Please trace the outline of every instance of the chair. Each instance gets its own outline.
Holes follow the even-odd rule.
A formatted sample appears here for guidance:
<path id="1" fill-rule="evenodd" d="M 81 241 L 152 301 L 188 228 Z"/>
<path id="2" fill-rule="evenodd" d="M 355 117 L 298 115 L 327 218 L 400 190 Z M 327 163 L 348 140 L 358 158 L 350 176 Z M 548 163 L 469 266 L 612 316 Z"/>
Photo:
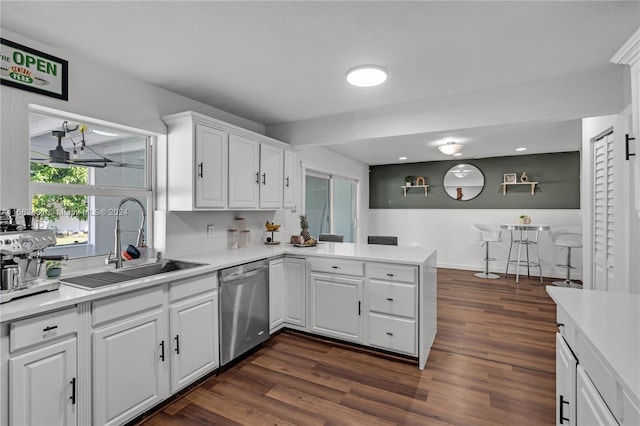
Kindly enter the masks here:
<path id="1" fill-rule="evenodd" d="M 344 242 L 344 236 L 339 234 L 332 234 L 320 233 L 318 239 L 319 241 L 338 242 Z"/>
<path id="2" fill-rule="evenodd" d="M 394 236 L 368 236 L 368 244 L 388 245 L 392 245 L 397 246 L 398 244 L 398 237 Z"/>
<path id="3" fill-rule="evenodd" d="M 483 224 L 473 224 L 472 228 L 480 233 L 480 239 L 486 248 L 484 262 L 485 260 L 485 265 L 484 272 L 474 273 L 476 277 L 488 279 L 497 279 L 501 276 L 489 272 L 489 261 L 493 261 L 498 259 L 489 257 L 489 243 L 494 242 L 501 242 L 501 229 L 495 229 Z"/>
<path id="4" fill-rule="evenodd" d="M 552 231 L 551 236 L 553 244 L 562 248 L 566 248 L 567 251 L 566 264 L 556 264 L 556 266 L 567 268 L 566 279 L 562 281 L 554 281 L 553 285 L 565 287 L 571 287 L 578 288 L 583 287 L 579 284 L 571 281 L 571 270 L 576 268 L 571 265 L 571 248 L 583 248 L 582 237 L 582 231 L 580 227 L 571 226 L 569 227 L 562 227 Z"/>

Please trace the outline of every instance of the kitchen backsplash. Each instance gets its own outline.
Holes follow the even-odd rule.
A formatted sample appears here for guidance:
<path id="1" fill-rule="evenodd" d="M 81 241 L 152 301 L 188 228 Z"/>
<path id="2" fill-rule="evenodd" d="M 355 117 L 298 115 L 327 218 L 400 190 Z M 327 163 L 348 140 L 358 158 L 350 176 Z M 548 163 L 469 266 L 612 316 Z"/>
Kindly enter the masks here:
<path id="1" fill-rule="evenodd" d="M 238 227 L 234 218 L 241 217 L 245 218 L 245 228 L 251 230 L 251 245 L 262 245 L 268 235 L 265 229 L 266 220 L 282 225 L 280 231 L 276 235 L 276 239 L 282 241 L 288 241 L 291 235 L 300 232 L 298 223 L 284 223 L 285 213 L 283 209 L 273 211 L 231 211 L 209 212 L 166 212 L 166 228 L 170 231 L 165 235 L 164 250 L 166 257 L 175 257 L 216 250 L 227 249 L 227 229 Z M 214 238 L 207 238 L 207 225 L 215 225 Z"/>

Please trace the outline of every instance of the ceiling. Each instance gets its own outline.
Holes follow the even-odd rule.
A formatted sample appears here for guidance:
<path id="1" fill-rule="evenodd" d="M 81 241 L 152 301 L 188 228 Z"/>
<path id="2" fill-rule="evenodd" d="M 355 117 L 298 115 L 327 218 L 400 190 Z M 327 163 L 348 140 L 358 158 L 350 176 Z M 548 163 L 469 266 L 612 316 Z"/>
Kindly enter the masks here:
<path id="1" fill-rule="evenodd" d="M 193 99 L 268 126 L 350 115 L 430 100 L 589 72 L 596 73 L 617 67 L 608 60 L 640 25 L 640 2 L 596 1 L 541 2 L 333 1 L 125 1 L 42 1 L 1 1 L 1 28 L 86 57 L 93 61 Z M 332 150 L 368 164 L 398 162 L 397 157 L 406 154 L 411 162 L 444 159 L 435 149 L 426 154 L 423 149 L 445 138 L 468 139 L 465 156 L 487 156 L 516 154 L 511 150 L 530 138 L 537 147 L 526 152 L 580 149 L 578 123 L 525 123 L 523 129 L 491 127 L 397 137 L 371 138 L 363 151 L 363 140 L 326 146 Z M 347 85 L 344 75 L 349 68 L 371 62 L 389 70 L 389 80 L 378 88 L 358 88 Z M 472 140 L 483 140 L 482 149 L 475 150 Z"/>

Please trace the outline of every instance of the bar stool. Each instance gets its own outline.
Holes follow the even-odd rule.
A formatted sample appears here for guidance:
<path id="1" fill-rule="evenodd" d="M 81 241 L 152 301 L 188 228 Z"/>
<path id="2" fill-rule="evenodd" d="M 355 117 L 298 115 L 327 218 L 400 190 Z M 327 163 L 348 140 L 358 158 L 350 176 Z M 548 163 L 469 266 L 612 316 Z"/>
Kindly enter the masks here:
<path id="1" fill-rule="evenodd" d="M 498 259 L 494 258 L 489 258 L 489 242 L 501 242 L 501 229 L 493 229 L 486 225 L 482 224 L 473 224 L 472 228 L 480 233 L 480 239 L 486 247 L 486 252 L 484 260 L 485 264 L 484 272 L 476 273 L 474 274 L 476 277 L 488 279 L 497 279 L 501 276 L 489 272 L 489 261 L 494 261 Z"/>
<path id="2" fill-rule="evenodd" d="M 550 231 L 550 225 L 540 224 L 500 224 L 501 229 L 505 229 L 510 230 L 511 234 L 509 250 L 505 274 L 505 279 L 508 275 L 509 266 L 514 265 L 516 269 L 516 283 L 519 283 L 520 267 L 526 266 L 528 278 L 531 278 L 530 273 L 530 268 L 534 267 L 539 269 L 539 273 L 540 283 L 543 284 L 542 263 L 538 246 L 539 233 L 542 231 Z M 537 261 L 531 260 L 529 256 L 529 246 L 536 248 Z M 511 256 L 514 243 L 518 246 L 517 259 L 512 259 Z M 522 247 L 525 247 L 526 260 L 522 258 Z M 514 231 L 519 233 L 519 237 L 514 235 Z M 533 232 L 533 237 L 530 237 L 529 232 Z"/>
<path id="3" fill-rule="evenodd" d="M 556 266 L 567 268 L 566 279 L 562 281 L 554 281 L 553 285 L 565 287 L 569 287 L 578 288 L 583 287 L 579 284 L 571 281 L 571 270 L 576 268 L 571 265 L 571 248 L 583 248 L 582 237 L 582 231 L 580 227 L 570 226 L 559 228 L 551 233 L 551 238 L 554 245 L 561 247 L 561 249 L 566 248 L 567 251 L 566 264 L 556 264 Z"/>

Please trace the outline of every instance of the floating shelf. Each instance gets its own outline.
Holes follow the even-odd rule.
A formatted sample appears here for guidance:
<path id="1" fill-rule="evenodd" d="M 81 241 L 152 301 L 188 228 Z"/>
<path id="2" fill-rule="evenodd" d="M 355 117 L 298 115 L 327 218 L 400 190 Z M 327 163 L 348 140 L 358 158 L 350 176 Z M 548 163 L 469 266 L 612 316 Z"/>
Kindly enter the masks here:
<path id="1" fill-rule="evenodd" d="M 424 194 L 427 198 L 429 185 L 414 185 L 408 186 L 404 185 L 400 187 L 404 190 L 404 195 L 406 198 L 407 191 L 408 189 L 413 188 L 424 188 Z"/>
<path id="2" fill-rule="evenodd" d="M 535 188 L 538 183 L 539 182 L 512 182 L 508 183 L 502 183 L 503 195 L 506 195 L 508 185 L 530 185 L 531 187 L 531 195 L 535 195 Z"/>

